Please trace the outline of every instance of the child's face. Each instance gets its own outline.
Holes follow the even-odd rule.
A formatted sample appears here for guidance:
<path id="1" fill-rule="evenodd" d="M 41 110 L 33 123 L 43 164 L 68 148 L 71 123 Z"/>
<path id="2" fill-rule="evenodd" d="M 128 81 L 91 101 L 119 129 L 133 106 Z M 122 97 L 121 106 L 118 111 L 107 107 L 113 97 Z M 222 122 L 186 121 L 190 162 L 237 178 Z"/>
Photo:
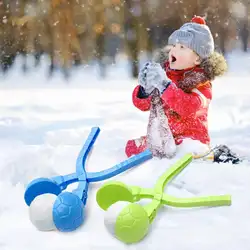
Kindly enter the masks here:
<path id="1" fill-rule="evenodd" d="M 173 45 L 169 46 L 170 51 L 169 52 L 169 60 L 170 68 L 173 69 L 177 70 L 181 70 L 194 67 L 200 64 L 200 59 L 198 55 L 195 52 L 184 45 L 180 44 L 175 44 L 177 45 Z"/>

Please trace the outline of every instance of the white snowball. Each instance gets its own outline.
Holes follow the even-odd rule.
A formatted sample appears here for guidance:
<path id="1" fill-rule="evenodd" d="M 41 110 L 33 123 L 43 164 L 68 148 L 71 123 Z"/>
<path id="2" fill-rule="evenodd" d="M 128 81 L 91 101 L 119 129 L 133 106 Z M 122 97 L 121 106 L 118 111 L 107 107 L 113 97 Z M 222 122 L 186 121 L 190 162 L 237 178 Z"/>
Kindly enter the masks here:
<path id="1" fill-rule="evenodd" d="M 188 139 L 184 139 L 182 143 L 178 146 L 178 152 L 179 156 L 184 156 L 182 155 L 193 153 L 191 154 L 196 155 L 198 156 L 206 154 L 209 150 L 209 147 L 205 144 L 204 144 L 197 140 Z"/>
<path id="2" fill-rule="evenodd" d="M 119 214 L 122 210 L 124 208 L 130 204 L 132 203 L 124 201 L 119 201 L 109 207 L 107 211 L 105 213 L 104 224 L 106 227 L 109 233 L 115 236 L 115 228 L 116 220 Z"/>
<path id="3" fill-rule="evenodd" d="M 56 195 L 52 194 L 44 194 L 36 197 L 31 204 L 29 208 L 29 216 L 30 220 L 32 223 L 38 230 L 43 231 L 48 231 L 55 230 L 56 228 L 53 221 L 53 216 L 52 212 L 53 206 L 57 197 Z"/>

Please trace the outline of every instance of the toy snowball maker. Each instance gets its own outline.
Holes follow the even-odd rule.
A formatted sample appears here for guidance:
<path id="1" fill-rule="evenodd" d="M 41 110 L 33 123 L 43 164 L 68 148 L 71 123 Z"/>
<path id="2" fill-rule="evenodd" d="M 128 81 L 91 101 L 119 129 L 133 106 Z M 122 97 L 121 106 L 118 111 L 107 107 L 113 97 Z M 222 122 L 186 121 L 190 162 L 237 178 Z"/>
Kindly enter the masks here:
<path id="1" fill-rule="evenodd" d="M 206 206 L 210 207 L 215 206 L 224 206 L 231 205 L 231 196 L 227 195 L 189 198 L 177 198 L 164 193 L 164 187 L 188 165 L 192 161 L 193 157 L 191 154 L 187 154 L 166 171 L 158 180 L 153 189 L 147 188 L 141 188 L 137 186 L 128 186 L 120 182 L 107 182 L 99 189 L 96 195 L 97 202 L 103 210 L 108 210 L 105 217 L 105 224 L 109 232 L 117 238 L 125 243 L 135 243 L 143 239 L 146 235 L 150 225 L 153 221 L 156 215 L 157 211 L 162 205 L 166 205 L 176 207 L 184 207 L 188 208 L 195 207 L 202 207 Z M 143 207 L 137 203 L 134 203 L 142 199 L 152 199 L 152 201 Z"/>
<path id="2" fill-rule="evenodd" d="M 152 158 L 151 151 L 147 150 L 120 163 L 106 170 L 99 172 L 85 172 L 85 163 L 88 155 L 100 131 L 99 127 L 93 127 L 76 161 L 76 172 L 63 176 L 57 176 L 50 178 L 39 178 L 32 181 L 27 187 L 24 196 L 25 202 L 30 208 L 29 213 L 31 221 L 36 227 L 38 229 L 42 231 L 47 231 L 56 229 L 63 232 L 68 232 L 76 229 L 84 222 L 84 208 L 87 202 L 87 196 L 89 183 L 105 180 L 121 173 Z M 62 192 L 69 185 L 76 182 L 78 182 L 77 188 L 71 192 Z M 42 200 L 46 200 L 46 204 L 41 203 Z"/>

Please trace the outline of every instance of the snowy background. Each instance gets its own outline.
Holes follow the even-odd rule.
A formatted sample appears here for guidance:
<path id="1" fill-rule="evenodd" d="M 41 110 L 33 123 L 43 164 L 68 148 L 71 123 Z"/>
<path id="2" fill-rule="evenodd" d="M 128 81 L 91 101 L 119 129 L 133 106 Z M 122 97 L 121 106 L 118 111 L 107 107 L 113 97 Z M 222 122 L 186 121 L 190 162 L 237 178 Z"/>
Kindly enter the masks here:
<path id="1" fill-rule="evenodd" d="M 95 183 L 90 186 L 85 223 L 80 229 L 73 233 L 45 232 L 38 232 L 29 221 L 28 210 L 23 198 L 26 185 L 33 179 L 41 176 L 48 177 L 59 174 L 67 174 L 74 171 L 76 158 L 92 127 L 97 126 L 101 127 L 101 132 L 95 144 L 94 150 L 87 164 L 87 171 L 98 171 L 112 166 L 125 159 L 124 147 L 127 140 L 141 135 L 146 132 L 148 113 L 141 112 L 132 105 L 131 93 L 137 82 L 127 75 L 127 62 L 121 57 L 117 64 L 109 67 L 108 76 L 105 80 L 98 79 L 96 67 L 91 66 L 76 68 L 70 82 L 65 82 L 60 74 L 48 80 L 45 73 L 46 58 L 43 67 L 35 70 L 24 76 L 17 61 L 6 77 L 1 77 L 0 90 L 0 240 L 0 250 L 80 250 L 97 250 L 102 249 L 113 250 L 132 249 L 145 250 L 149 249 L 160 250 L 166 249 L 179 250 L 250 250 L 250 168 L 248 164 L 233 166 L 229 164 L 222 165 L 206 163 L 201 164 L 193 163 L 174 180 L 175 185 L 170 185 L 166 191 L 180 197 L 227 194 L 232 194 L 232 206 L 206 209 L 176 209 L 164 207 L 158 215 L 148 236 L 138 244 L 127 246 L 111 237 L 106 230 L 103 223 L 104 214 L 95 201 L 95 193 L 103 183 Z M 213 90 L 214 94 L 209 116 L 210 132 L 213 144 L 225 143 L 244 156 L 250 155 L 250 55 L 235 52 L 227 56 L 231 71 L 225 76 L 215 81 Z M 130 171 L 114 178 L 129 184 L 152 187 L 157 179 L 176 159 L 171 161 L 154 159 Z"/>

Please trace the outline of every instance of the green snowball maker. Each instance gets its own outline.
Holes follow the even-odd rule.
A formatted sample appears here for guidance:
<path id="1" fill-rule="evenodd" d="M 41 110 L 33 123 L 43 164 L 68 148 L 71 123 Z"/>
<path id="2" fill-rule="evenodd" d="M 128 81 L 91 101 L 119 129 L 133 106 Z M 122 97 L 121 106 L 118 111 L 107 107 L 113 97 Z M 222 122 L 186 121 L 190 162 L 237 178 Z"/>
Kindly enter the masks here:
<path id="1" fill-rule="evenodd" d="M 165 205 L 182 208 L 204 207 L 227 206 L 231 205 L 231 195 L 226 195 L 202 197 L 184 198 L 178 198 L 164 193 L 165 186 L 179 174 L 186 166 L 192 162 L 193 158 L 192 154 L 187 154 L 167 170 L 158 180 L 153 188 L 143 188 L 136 186 L 129 186 L 121 182 L 113 181 L 107 182 L 97 191 L 96 199 L 99 206 L 104 210 L 108 210 L 108 208 L 117 202 L 122 201 L 130 202 L 119 214 L 116 220 L 114 227 L 115 236 L 120 240 L 128 244 L 137 242 L 143 239 L 147 233 L 149 226 L 153 221 L 159 208 L 163 205 Z M 144 206 L 134 203 L 142 199 L 151 199 L 152 201 Z"/>

